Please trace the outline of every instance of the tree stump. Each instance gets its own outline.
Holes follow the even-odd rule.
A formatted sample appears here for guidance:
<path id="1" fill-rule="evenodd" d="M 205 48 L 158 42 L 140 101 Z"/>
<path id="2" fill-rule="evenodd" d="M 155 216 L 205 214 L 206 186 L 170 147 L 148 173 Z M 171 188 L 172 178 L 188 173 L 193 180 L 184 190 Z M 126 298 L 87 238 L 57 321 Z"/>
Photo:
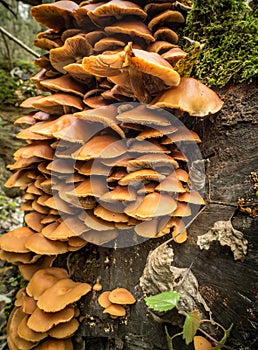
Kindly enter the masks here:
<path id="1" fill-rule="evenodd" d="M 229 339 L 226 344 L 234 349 L 249 350 L 257 349 L 256 333 L 258 324 L 255 308 L 257 301 L 257 221 L 239 210 L 237 206 L 238 198 L 245 197 L 251 207 L 257 206 L 257 196 L 250 180 L 250 173 L 256 171 L 258 165 L 257 134 L 257 103 L 258 89 L 254 86 L 247 86 L 242 84 L 217 91 L 224 101 L 223 109 L 216 115 L 202 120 L 192 118 L 186 121 L 186 125 L 199 133 L 202 140 L 200 147 L 204 159 L 208 160 L 206 174 L 206 195 L 207 205 L 191 225 L 189 229 L 189 239 L 183 244 L 170 243 L 174 250 L 174 266 L 190 268 L 198 280 L 200 292 L 212 312 L 213 319 L 227 328 L 233 323 L 234 325 Z M 112 249 L 95 246 L 87 246 L 80 251 L 69 256 L 67 263 L 71 273 L 71 277 L 77 280 L 94 283 L 98 277 L 105 291 L 120 287 L 128 288 L 135 296 L 138 301 L 131 307 L 125 318 L 111 319 L 97 303 L 98 292 L 94 292 L 81 300 L 80 304 L 82 325 L 76 339 L 77 348 L 90 350 L 119 349 L 128 350 L 147 349 L 164 350 L 168 348 L 163 323 L 155 320 L 146 306 L 143 292 L 139 283 L 149 253 L 171 237 L 165 236 L 159 239 L 152 239 L 140 244 L 126 248 Z M 222 247 L 218 242 L 212 243 L 209 250 L 200 250 L 196 243 L 197 237 L 207 232 L 218 221 L 227 221 L 231 219 L 234 228 L 242 232 L 248 241 L 248 251 L 243 261 L 235 261 L 229 247 Z M 191 346 L 186 346 L 178 336 L 173 343 L 176 349 L 191 349 Z M 171 334 L 177 333 L 180 329 L 173 325 L 169 330 Z"/>

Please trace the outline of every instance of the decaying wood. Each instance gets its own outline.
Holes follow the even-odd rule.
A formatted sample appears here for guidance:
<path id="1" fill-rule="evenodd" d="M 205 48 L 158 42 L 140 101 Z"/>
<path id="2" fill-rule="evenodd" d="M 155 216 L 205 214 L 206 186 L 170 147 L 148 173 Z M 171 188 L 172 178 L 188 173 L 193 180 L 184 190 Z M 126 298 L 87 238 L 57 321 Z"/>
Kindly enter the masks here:
<path id="1" fill-rule="evenodd" d="M 250 173 L 257 170 L 258 162 L 257 136 L 258 132 L 257 121 L 257 103 L 258 89 L 253 86 L 237 86 L 219 92 L 225 102 L 223 109 L 218 115 L 206 118 L 204 121 L 194 120 L 191 125 L 199 134 L 203 141 L 200 147 L 204 158 L 208 161 L 206 189 L 207 206 L 189 228 L 189 240 L 181 245 L 172 243 L 174 251 L 174 265 L 180 268 L 190 267 L 199 284 L 199 291 L 212 312 L 213 319 L 227 328 L 234 322 L 233 330 L 227 345 L 239 350 L 253 350 L 257 348 L 256 337 L 258 324 L 255 308 L 257 294 L 257 221 L 238 210 L 236 201 L 241 197 L 249 197 L 250 206 L 255 198 L 249 179 Z M 138 350 L 142 349 L 155 350 L 167 349 L 163 323 L 157 322 L 146 307 L 143 293 L 139 281 L 144 269 L 149 253 L 169 238 L 165 236 L 157 240 L 150 240 L 132 247 L 116 249 L 87 246 L 79 252 L 72 254 L 67 263 L 73 278 L 92 283 L 98 278 L 105 291 L 118 287 L 126 287 L 137 297 L 137 303 L 129 308 L 126 318 L 112 320 L 97 303 L 98 291 L 80 301 L 82 327 L 76 339 L 78 349 L 109 349 Z M 243 261 L 235 261 L 232 253 L 229 247 L 223 247 L 217 242 L 211 243 L 210 250 L 200 250 L 196 243 L 198 237 L 212 228 L 217 221 L 226 221 L 231 219 L 234 228 L 242 232 L 248 243 L 247 253 Z M 192 349 L 179 339 L 174 342 L 175 349 Z M 172 335 L 179 330 L 172 326 L 169 331 Z"/>

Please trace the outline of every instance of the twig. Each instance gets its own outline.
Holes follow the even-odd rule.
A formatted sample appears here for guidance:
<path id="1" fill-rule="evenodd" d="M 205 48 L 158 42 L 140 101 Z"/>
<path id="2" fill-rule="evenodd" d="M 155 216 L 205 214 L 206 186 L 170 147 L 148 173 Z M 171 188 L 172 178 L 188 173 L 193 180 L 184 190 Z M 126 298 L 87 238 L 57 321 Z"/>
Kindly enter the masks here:
<path id="1" fill-rule="evenodd" d="M 15 37 L 5 29 L 4 28 L 0 26 L 0 29 L 1 33 L 2 33 L 8 37 L 28 52 L 34 56 L 38 58 L 40 57 L 40 54 L 39 54 L 33 50 L 17 38 Z"/>

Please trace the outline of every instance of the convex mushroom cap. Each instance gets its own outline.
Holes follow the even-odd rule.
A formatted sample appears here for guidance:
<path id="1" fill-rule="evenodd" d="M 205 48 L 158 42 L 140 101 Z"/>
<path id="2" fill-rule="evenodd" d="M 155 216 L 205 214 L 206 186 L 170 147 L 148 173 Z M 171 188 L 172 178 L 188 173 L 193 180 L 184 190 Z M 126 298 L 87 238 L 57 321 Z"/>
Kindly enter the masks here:
<path id="1" fill-rule="evenodd" d="M 37 304 L 40 309 L 49 312 L 56 312 L 63 309 L 68 305 L 77 301 L 84 295 L 90 292 L 91 288 L 89 284 L 85 283 L 75 282 L 71 280 L 66 278 L 58 281 L 40 295 Z"/>
<path id="2" fill-rule="evenodd" d="M 143 72 L 151 75 L 156 77 L 160 79 L 168 86 L 178 86 L 180 82 L 180 76 L 173 68 L 169 63 L 158 54 L 154 52 L 149 52 L 142 50 L 137 49 L 133 49 L 131 44 L 128 44 L 125 49 L 126 55 L 125 67 L 128 64 Z"/>
<path id="3" fill-rule="evenodd" d="M 218 96 L 214 91 L 210 89 L 206 86 L 193 78 L 181 78 L 180 84 L 176 87 L 168 89 L 157 96 L 150 104 L 163 108 L 167 108 L 178 109 L 182 111 L 187 112 L 192 116 L 203 117 L 218 112 L 221 108 L 223 104 L 222 100 Z"/>

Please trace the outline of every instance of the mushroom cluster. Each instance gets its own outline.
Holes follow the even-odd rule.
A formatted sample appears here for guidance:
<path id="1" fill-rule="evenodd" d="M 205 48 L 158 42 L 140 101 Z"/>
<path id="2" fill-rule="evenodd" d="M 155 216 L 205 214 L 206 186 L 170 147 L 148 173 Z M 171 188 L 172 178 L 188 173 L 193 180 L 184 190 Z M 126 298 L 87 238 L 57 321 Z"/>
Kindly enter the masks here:
<path id="1" fill-rule="evenodd" d="M 98 298 L 98 302 L 100 306 L 104 308 L 104 309 L 103 313 L 109 314 L 112 319 L 119 317 L 127 315 L 126 314 L 126 308 L 123 306 L 134 304 L 136 301 L 133 295 L 127 289 L 123 288 L 117 288 L 111 291 L 106 291 L 102 293 L 101 294 Z"/>
<path id="2" fill-rule="evenodd" d="M 91 286 L 86 283 L 74 282 L 69 277 L 65 269 L 54 267 L 39 270 L 34 274 L 26 288 L 20 289 L 17 293 L 14 308 L 9 316 L 7 328 L 7 341 L 10 350 L 22 349 L 25 350 L 33 348 L 37 349 L 73 349 L 71 337 L 79 327 L 79 323 L 77 319 L 80 314 L 74 303 L 91 290 Z"/>
<path id="3" fill-rule="evenodd" d="M 172 231 L 176 241 L 182 242 L 187 238 L 181 219 L 191 215 L 191 205 L 203 205 L 204 201 L 198 193 L 190 190 L 188 173 L 186 168 L 187 156 L 177 147 L 180 142 L 200 142 L 198 135 L 177 123 L 160 109 L 166 107 L 173 112 L 202 116 L 217 112 L 223 103 L 214 92 L 193 78 L 183 78 L 173 69 L 173 64 L 185 55 L 181 53 L 175 58 L 170 51 L 178 48 L 174 30 L 185 22 L 183 13 L 175 9 L 175 2 L 143 3 L 115 0 L 107 2 L 86 1 L 78 5 L 71 1 L 59 1 L 55 3 L 39 5 L 32 8 L 31 13 L 37 21 L 48 28 L 45 32 L 39 33 L 35 45 L 50 51 L 35 62 L 41 69 L 32 79 L 40 90 L 48 94 L 27 99 L 21 106 L 35 110 L 15 122 L 29 125 L 17 135 L 29 143 L 14 154 L 15 163 L 9 166 L 15 173 L 6 183 L 7 187 L 17 186 L 25 190 L 23 210 L 27 212 L 25 219 L 28 239 L 23 252 L 34 256 L 62 254 L 70 250 L 80 249 L 87 242 L 102 244 L 112 241 L 119 236 L 119 232 L 130 229 L 133 233 L 143 237 L 159 237 Z M 17 230 L 14 235 L 18 237 L 21 231 Z"/>
<path id="4" fill-rule="evenodd" d="M 6 183 L 7 187 L 18 187 L 24 191 L 22 208 L 25 212 L 25 226 L 7 233 L 0 238 L 0 258 L 18 265 L 25 279 L 31 280 L 39 269 L 50 267 L 56 255 L 81 249 L 88 242 L 100 245 L 120 246 L 117 242 L 122 237 L 121 247 L 139 243 L 144 239 L 160 237 L 166 234 L 172 234 L 175 241 L 181 243 L 187 239 L 184 218 L 189 218 L 204 201 L 201 195 L 190 186 L 188 167 L 188 157 L 180 146 L 185 143 L 193 145 L 201 141 L 196 133 L 187 129 L 178 118 L 183 114 L 201 117 L 215 113 L 222 107 L 222 101 L 214 92 L 193 78 L 181 77 L 175 68 L 177 62 L 187 55 L 178 45 L 177 28 L 184 25 L 187 8 L 176 1 L 124 1 L 118 0 L 104 1 L 88 0 L 78 4 L 72 1 L 60 1 L 32 7 L 31 14 L 46 30 L 38 34 L 34 44 L 47 52 L 34 62 L 41 70 L 31 79 L 41 92 L 39 96 L 29 98 L 22 103 L 22 107 L 28 108 L 28 113 L 14 123 L 27 126 L 17 135 L 28 143 L 14 154 L 15 162 L 8 167 L 15 172 Z M 14 311 L 19 315 L 22 311 Z"/>

